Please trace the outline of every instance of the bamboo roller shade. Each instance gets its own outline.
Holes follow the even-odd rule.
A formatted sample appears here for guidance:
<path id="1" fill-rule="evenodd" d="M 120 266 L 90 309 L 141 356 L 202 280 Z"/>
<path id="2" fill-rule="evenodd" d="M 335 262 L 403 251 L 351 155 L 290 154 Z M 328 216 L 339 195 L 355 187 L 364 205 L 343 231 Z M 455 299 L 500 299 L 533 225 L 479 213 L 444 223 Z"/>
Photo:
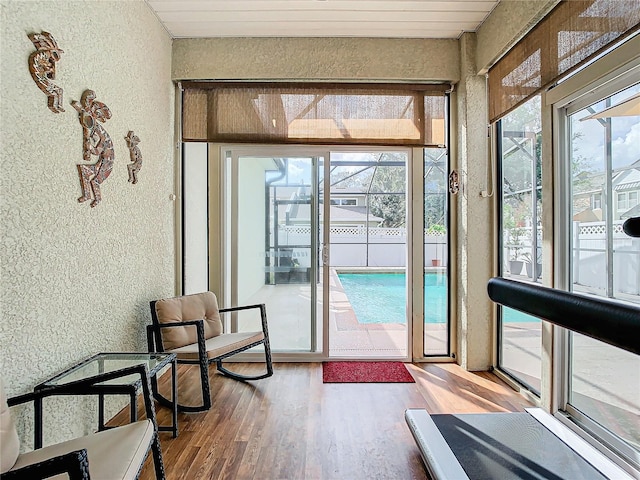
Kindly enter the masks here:
<path id="1" fill-rule="evenodd" d="M 618 41 L 638 30 L 640 26 L 640 0 L 563 0 L 517 44 L 489 70 L 489 121 L 494 122 L 566 74 L 579 67 Z"/>
<path id="2" fill-rule="evenodd" d="M 197 141 L 239 143 L 273 143 L 432 146 L 446 146 L 446 95 L 449 85 L 392 85 L 280 84 L 183 82 L 182 119 L 182 136 L 184 142 Z"/>

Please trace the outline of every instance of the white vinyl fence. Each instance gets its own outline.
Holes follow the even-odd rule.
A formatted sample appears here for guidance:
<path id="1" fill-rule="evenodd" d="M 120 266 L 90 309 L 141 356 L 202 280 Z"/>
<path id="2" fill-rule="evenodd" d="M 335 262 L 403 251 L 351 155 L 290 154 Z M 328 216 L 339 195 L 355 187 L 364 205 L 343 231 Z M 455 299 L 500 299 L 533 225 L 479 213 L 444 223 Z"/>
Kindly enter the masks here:
<path id="1" fill-rule="evenodd" d="M 640 239 L 628 237 L 622 230 L 623 221 L 615 221 L 611 234 L 611 242 L 612 248 L 608 248 L 607 230 L 605 222 L 574 222 L 572 232 L 573 251 L 571 252 L 572 274 L 572 281 L 575 286 L 582 287 L 586 291 L 606 295 L 608 285 L 612 285 L 614 297 L 618 294 L 633 295 L 640 295 Z M 504 260 L 515 259 L 522 260 L 524 252 L 531 252 L 531 227 L 519 227 L 517 236 L 513 231 L 504 231 L 504 242 L 507 258 Z M 524 271 L 511 272 L 520 275 L 524 275 Z M 539 238 L 539 247 L 542 239 Z"/>
<path id="2" fill-rule="evenodd" d="M 612 266 L 608 269 L 607 262 L 607 235 L 605 222 L 592 222 L 586 223 L 574 222 L 573 235 L 573 283 L 598 290 L 606 290 L 608 279 L 613 277 L 613 292 L 634 295 L 640 295 L 640 239 L 628 237 L 622 230 L 622 221 L 614 223 L 612 235 L 613 248 L 612 252 Z"/>
<path id="3" fill-rule="evenodd" d="M 387 228 L 356 226 L 331 226 L 330 231 L 330 264 L 335 267 L 406 267 L 406 230 L 402 228 Z M 293 246 L 292 257 L 297 260 L 301 268 L 310 266 L 310 257 L 309 248 L 299 247 L 310 243 L 311 228 L 307 226 L 280 226 L 278 232 L 278 242 L 279 248 Z M 440 266 L 446 266 L 447 258 L 446 235 L 430 235 L 424 234 L 425 264 L 430 267 L 435 259 Z"/>

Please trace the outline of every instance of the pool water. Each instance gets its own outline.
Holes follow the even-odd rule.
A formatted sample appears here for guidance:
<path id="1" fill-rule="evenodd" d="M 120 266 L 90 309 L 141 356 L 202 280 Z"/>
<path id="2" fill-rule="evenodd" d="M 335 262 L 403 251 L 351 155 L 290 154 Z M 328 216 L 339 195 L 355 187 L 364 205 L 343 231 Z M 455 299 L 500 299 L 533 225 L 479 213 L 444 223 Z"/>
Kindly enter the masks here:
<path id="1" fill-rule="evenodd" d="M 404 273 L 358 273 L 354 274 L 340 273 L 338 277 L 360 324 L 406 323 L 406 285 Z M 447 291 L 446 274 L 428 273 L 425 277 L 425 323 L 445 323 L 447 316 Z"/>
<path id="2" fill-rule="evenodd" d="M 358 322 L 362 324 L 386 324 L 391 323 L 406 324 L 406 286 L 404 273 L 338 273 L 339 278 L 345 293 L 356 315 Z M 425 290 L 424 308 L 425 314 L 425 323 L 434 324 L 444 324 L 447 320 L 447 278 L 445 274 L 439 273 L 426 273 L 424 282 Z M 505 323 L 517 322 L 522 323 L 539 322 L 540 320 L 517 311 L 505 308 L 503 313 Z"/>

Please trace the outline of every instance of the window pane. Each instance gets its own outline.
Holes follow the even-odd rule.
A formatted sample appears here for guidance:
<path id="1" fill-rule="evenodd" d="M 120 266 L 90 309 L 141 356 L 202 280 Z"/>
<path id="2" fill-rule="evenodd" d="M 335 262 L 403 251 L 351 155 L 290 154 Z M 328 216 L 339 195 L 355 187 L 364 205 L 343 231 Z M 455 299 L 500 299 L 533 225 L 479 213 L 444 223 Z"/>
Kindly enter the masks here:
<path id="1" fill-rule="evenodd" d="M 447 222 L 448 174 L 448 163 L 447 150 L 443 148 L 426 148 L 424 152 L 424 293 L 424 338 L 423 347 L 425 356 L 432 355 L 449 355 L 448 285 L 447 255 L 448 249 Z"/>
<path id="2" fill-rule="evenodd" d="M 572 334 L 570 361 L 570 390 L 569 403 L 596 422 L 604 426 L 619 437 L 627 441 L 640 450 L 640 367 L 640 357 L 634 354 L 579 334 Z"/>
<path id="3" fill-rule="evenodd" d="M 304 352 L 317 351 L 322 342 L 314 341 L 317 318 L 317 297 L 315 268 L 313 262 L 313 251 L 317 248 L 311 226 L 315 194 L 314 183 L 314 171 L 322 157 L 302 156 L 289 157 L 253 156 L 239 156 L 237 162 L 237 180 L 231 183 L 236 191 L 228 193 L 237 197 L 237 214 L 229 219 L 233 228 L 237 230 L 237 248 L 228 252 L 234 263 L 234 278 L 238 298 L 233 304 L 244 305 L 264 303 L 270 318 L 269 326 L 272 351 Z M 253 311 L 247 310 L 238 314 L 238 332 L 258 331 L 260 318 Z"/>
<path id="4" fill-rule="evenodd" d="M 406 275 L 407 255 L 406 221 L 407 217 L 407 174 L 408 156 L 406 152 L 396 151 L 378 152 L 349 151 L 345 152 L 331 152 L 329 179 L 330 191 L 324 194 L 326 198 L 333 197 L 340 202 L 330 209 L 329 241 L 330 289 L 329 322 L 331 326 L 329 338 L 329 357 L 362 357 L 400 358 L 408 356 L 407 329 L 407 279 Z"/>
<path id="5" fill-rule="evenodd" d="M 571 164 L 570 274 L 572 290 L 631 302 L 640 303 L 640 239 L 627 237 L 622 230 L 623 221 L 632 216 L 639 216 L 638 195 L 640 188 L 639 140 L 640 130 L 640 115 L 613 116 L 603 111 L 618 104 L 640 92 L 639 84 L 575 113 L 569 117 Z M 570 353 L 570 383 L 568 404 L 638 449 L 640 445 L 640 357 L 578 334 L 572 334 Z M 589 201 L 596 194 L 602 199 L 599 208 L 592 208 Z"/>
<path id="6" fill-rule="evenodd" d="M 501 271 L 503 276 L 525 282 L 540 282 L 542 270 L 541 187 L 541 113 L 540 97 L 536 96 L 500 120 L 500 137 L 502 182 L 501 213 L 502 234 Z M 541 320 L 509 309 L 499 307 L 499 367 L 535 392 L 540 392 L 541 366 Z"/>
<path id="7" fill-rule="evenodd" d="M 207 227 L 208 217 L 208 194 L 207 190 L 208 166 L 207 143 L 184 143 L 183 148 L 183 228 L 184 232 L 183 255 L 183 294 L 191 294 L 209 290 L 209 280 L 208 275 L 209 259 L 208 255 L 209 239 Z"/>

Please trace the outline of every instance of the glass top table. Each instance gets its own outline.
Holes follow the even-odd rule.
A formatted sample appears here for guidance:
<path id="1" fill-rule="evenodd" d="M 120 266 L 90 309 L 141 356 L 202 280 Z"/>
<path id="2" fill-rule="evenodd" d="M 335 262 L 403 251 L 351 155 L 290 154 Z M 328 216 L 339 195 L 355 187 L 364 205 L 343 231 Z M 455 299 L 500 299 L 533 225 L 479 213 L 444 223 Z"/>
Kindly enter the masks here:
<path id="1" fill-rule="evenodd" d="M 153 403 L 153 397 L 158 397 L 157 376 L 167 366 L 171 366 L 172 414 L 172 426 L 157 426 L 158 431 L 172 431 L 174 439 L 178 435 L 177 411 L 176 354 L 172 353 L 108 352 L 103 352 L 92 356 L 41 383 L 34 388 L 35 391 L 46 392 L 45 396 L 64 395 L 98 395 L 98 430 L 105 430 L 104 413 L 104 395 L 130 395 L 130 418 L 132 423 L 137 420 L 137 392 L 142 388 L 146 414 L 157 425 Z M 42 447 L 42 397 L 35 401 L 34 443 L 36 448 Z"/>
<path id="2" fill-rule="evenodd" d="M 38 385 L 36 389 L 65 385 L 70 383 L 91 378 L 97 378 L 106 373 L 113 372 L 137 365 L 146 365 L 150 377 L 154 375 L 174 358 L 176 354 L 158 353 L 100 353 L 89 358 L 61 373 Z M 97 383 L 93 385 L 118 385 L 140 381 L 140 376 L 132 374 Z"/>

